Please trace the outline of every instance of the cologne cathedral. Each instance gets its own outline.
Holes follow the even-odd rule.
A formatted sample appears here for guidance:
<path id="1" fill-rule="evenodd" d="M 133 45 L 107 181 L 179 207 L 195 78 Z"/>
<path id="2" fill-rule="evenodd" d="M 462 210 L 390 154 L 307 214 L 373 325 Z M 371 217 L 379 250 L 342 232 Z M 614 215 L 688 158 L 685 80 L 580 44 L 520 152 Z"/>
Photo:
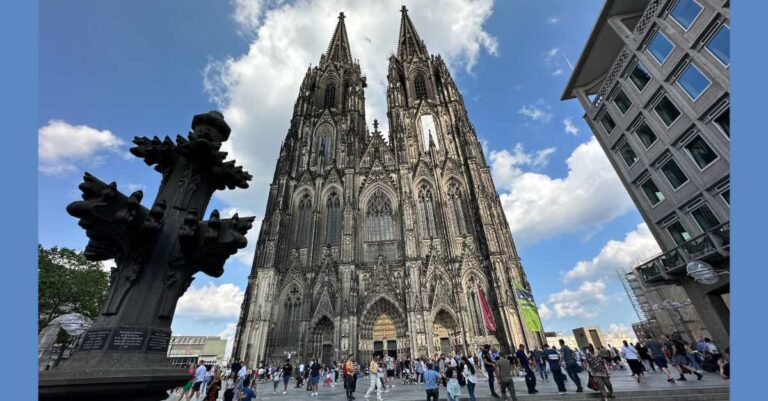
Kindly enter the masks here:
<path id="1" fill-rule="evenodd" d="M 289 128 L 279 154 L 235 338 L 233 357 L 252 364 L 282 360 L 288 355 L 328 362 L 354 354 L 362 364 L 375 355 L 389 354 L 401 358 L 423 357 L 437 353 L 472 352 L 487 342 L 503 349 L 514 349 L 517 345 L 540 346 L 543 334 L 530 289 L 473 125 L 469 121 L 464 102 L 441 55 L 430 55 L 403 6 L 396 52 L 389 59 L 387 97 L 388 139 L 383 138 L 375 119 L 369 132 L 365 112 L 366 79 L 350 48 L 342 12 L 330 43 L 316 67 L 309 67 L 300 87 Z"/>

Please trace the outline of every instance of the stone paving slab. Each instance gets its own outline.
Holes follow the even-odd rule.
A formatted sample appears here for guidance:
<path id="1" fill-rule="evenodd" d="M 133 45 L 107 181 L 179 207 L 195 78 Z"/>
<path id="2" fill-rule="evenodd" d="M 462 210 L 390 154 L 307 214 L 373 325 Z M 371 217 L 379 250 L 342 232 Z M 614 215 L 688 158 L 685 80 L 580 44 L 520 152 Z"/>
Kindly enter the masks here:
<path id="1" fill-rule="evenodd" d="M 646 374 L 646 383 L 637 383 L 628 371 L 614 371 L 611 379 L 617 399 L 627 398 L 635 400 L 650 399 L 657 399 L 661 401 L 684 400 L 728 400 L 729 381 L 721 379 L 718 374 L 704 373 L 704 378 L 698 382 L 695 376 L 688 376 L 689 380 L 684 382 L 668 383 L 665 376 L 659 372 Z M 587 373 L 583 372 L 580 376 L 585 393 L 575 393 L 576 387 L 570 379 L 566 381 L 567 395 L 560 396 L 550 374 L 549 381 L 542 381 L 537 374 L 537 386 L 538 394 L 529 396 L 523 378 L 516 378 L 514 382 L 517 397 L 522 400 L 579 400 L 600 399 L 599 394 L 586 387 Z M 336 387 L 319 387 L 318 396 L 312 397 L 307 390 L 295 388 L 295 380 L 290 381 L 287 395 L 282 395 L 282 382 L 280 382 L 277 393 L 272 392 L 273 386 L 271 382 L 257 382 L 257 400 L 282 401 L 315 400 L 333 400 L 346 401 L 343 387 L 340 382 Z M 399 379 L 389 392 L 382 393 L 383 401 L 413 401 L 426 399 L 425 391 L 422 384 L 404 385 Z M 481 377 L 475 391 L 478 401 L 497 400 L 491 397 L 487 379 Z M 358 381 L 355 395 L 357 401 L 365 401 L 364 395 L 370 383 L 369 377 L 361 377 Z M 465 386 L 462 390 L 461 400 L 469 400 Z M 440 387 L 440 400 L 445 400 L 445 387 Z M 179 396 L 171 396 L 166 401 L 177 401 Z M 370 400 L 375 401 L 377 396 L 372 392 Z M 223 400 L 223 392 L 219 395 L 219 400 Z"/>

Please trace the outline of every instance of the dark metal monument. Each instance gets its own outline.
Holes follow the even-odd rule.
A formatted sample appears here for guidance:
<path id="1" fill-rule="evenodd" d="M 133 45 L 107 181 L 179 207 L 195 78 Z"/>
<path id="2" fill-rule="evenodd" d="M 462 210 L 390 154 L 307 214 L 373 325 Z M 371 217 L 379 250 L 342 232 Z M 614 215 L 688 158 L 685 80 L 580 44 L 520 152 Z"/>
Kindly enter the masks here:
<path id="1" fill-rule="evenodd" d="M 233 161 L 224 161 L 226 154 L 219 149 L 229 136 L 230 129 L 219 112 L 194 115 L 191 132 L 187 137 L 177 136 L 176 140 L 136 137 L 131 152 L 163 175 L 158 194 L 150 210 L 141 205 L 142 191 L 137 191 L 127 196 L 118 191 L 115 182 L 107 184 L 87 173 L 79 187 L 83 198 L 67 206 L 68 213 L 77 218 L 89 239 L 84 255 L 90 260 L 115 260 L 117 266 L 112 275 L 109 295 L 97 320 L 83 336 L 77 352 L 57 368 L 40 374 L 39 386 L 40 400 L 159 400 L 167 397 L 166 390 L 184 384 L 190 377 L 185 370 L 170 365 L 166 356 L 171 334 L 170 328 L 177 302 L 199 271 L 216 278 L 222 275 L 225 261 L 248 243 L 245 236 L 252 225 L 254 217 L 221 219 L 216 209 L 206 221 L 201 219 L 215 190 L 247 188 L 251 176 Z"/>

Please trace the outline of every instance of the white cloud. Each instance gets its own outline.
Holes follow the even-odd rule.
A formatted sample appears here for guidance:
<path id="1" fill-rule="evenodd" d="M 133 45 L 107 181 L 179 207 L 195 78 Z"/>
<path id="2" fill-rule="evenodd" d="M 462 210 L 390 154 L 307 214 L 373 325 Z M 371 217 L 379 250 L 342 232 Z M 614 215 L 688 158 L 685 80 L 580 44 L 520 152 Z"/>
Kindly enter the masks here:
<path id="1" fill-rule="evenodd" d="M 554 115 L 546 109 L 548 109 L 544 103 L 540 101 L 536 104 L 527 105 L 523 105 L 517 112 L 529 118 L 534 121 L 549 122 Z"/>
<path id="2" fill-rule="evenodd" d="M 560 68 L 559 68 L 552 72 L 552 76 L 558 76 L 563 74 L 565 72 Z"/>
<path id="3" fill-rule="evenodd" d="M 353 57 L 359 60 L 363 74 L 367 75 L 366 114 L 369 125 L 376 117 L 382 124 L 381 129 L 386 135 L 386 91 L 387 57 L 395 51 L 399 30 L 401 1 L 392 0 L 367 3 L 349 0 L 285 2 L 279 1 L 260 1 L 255 3 L 235 0 L 233 15 L 241 30 L 249 30 L 253 39 L 246 54 L 210 62 L 204 72 L 204 86 L 213 101 L 218 103 L 232 129 L 232 135 L 224 150 L 254 176 L 250 190 L 225 191 L 216 195 L 228 203 L 241 205 L 252 210 L 263 211 L 266 204 L 268 185 L 271 180 L 280 145 L 288 130 L 294 101 L 309 64 L 316 65 L 329 43 L 340 11 L 344 12 Z M 471 71 L 482 51 L 492 54 L 497 53 L 497 40 L 483 28 L 492 11 L 493 0 L 440 0 L 433 1 L 409 2 L 409 13 L 430 52 L 441 54 L 451 68 Z"/>
<path id="4" fill-rule="evenodd" d="M 574 136 L 577 136 L 580 131 L 578 127 L 574 124 L 571 118 L 566 118 L 563 120 L 564 128 L 565 132 Z"/>
<path id="5" fill-rule="evenodd" d="M 231 283 L 225 283 L 218 285 L 209 283 L 202 287 L 190 287 L 184 295 L 179 299 L 176 310 L 176 316 L 183 316 L 197 321 L 216 320 L 231 320 L 238 317 L 244 296 L 244 292 L 237 286 Z"/>
<path id="6" fill-rule="evenodd" d="M 619 323 L 611 323 L 609 326 L 608 332 L 613 333 L 625 333 L 630 331 L 630 329 L 625 324 Z"/>
<path id="7" fill-rule="evenodd" d="M 557 319 L 573 317 L 592 318 L 597 315 L 601 305 L 605 304 L 608 298 L 605 294 L 606 284 L 601 280 L 594 281 L 583 281 L 576 290 L 564 289 L 559 292 L 551 294 L 548 298 L 546 302 L 539 306 L 539 311 L 543 310 L 547 311 L 541 315 L 542 319 L 548 320 L 553 318 Z"/>
<path id="8" fill-rule="evenodd" d="M 232 351 L 233 347 L 234 337 L 236 333 L 237 326 L 237 322 L 231 322 L 227 323 L 226 327 L 223 331 L 219 333 L 219 337 L 223 338 L 227 340 L 225 351 L 225 357 L 231 356 Z"/>
<path id="9" fill-rule="evenodd" d="M 125 185 L 128 189 L 130 193 L 140 190 L 144 192 L 147 190 L 146 186 L 142 184 L 129 183 Z"/>
<path id="10" fill-rule="evenodd" d="M 491 161 L 492 169 L 495 185 L 506 188 L 514 185 L 516 179 L 523 173 L 521 167 L 539 168 L 544 167 L 548 164 L 549 156 L 557 150 L 554 147 L 548 148 L 532 153 L 526 153 L 522 144 L 518 142 L 511 151 L 505 149 L 500 151 L 491 151 L 489 157 Z"/>
<path id="11" fill-rule="evenodd" d="M 554 178 L 545 174 L 522 170 L 532 166 L 527 160 L 536 159 L 534 155 L 509 157 L 497 157 L 504 152 L 491 153 L 492 173 L 506 216 L 515 239 L 520 243 L 528 243 L 565 233 L 593 231 L 600 228 L 603 224 L 623 214 L 634 207 L 632 202 L 597 141 L 593 138 L 576 148 L 566 161 L 568 172 L 564 178 Z M 510 155 L 515 155 L 514 150 Z"/>
<path id="12" fill-rule="evenodd" d="M 558 16 L 553 16 L 547 19 L 547 23 L 550 24 L 554 25 L 557 24 L 562 21 L 562 18 Z"/>
<path id="13" fill-rule="evenodd" d="M 100 130 L 84 125 L 72 125 L 62 120 L 51 120 L 38 130 L 38 143 L 39 171 L 45 174 L 55 175 L 74 171 L 78 169 L 78 165 L 85 164 L 91 165 L 98 164 L 101 157 L 101 152 L 106 151 L 118 152 L 124 142 L 108 130 Z"/>
<path id="14" fill-rule="evenodd" d="M 597 256 L 588 261 L 579 261 L 572 269 L 565 273 L 564 280 L 569 281 L 577 279 L 582 279 L 615 274 L 616 269 L 631 267 L 639 261 L 644 260 L 660 252 L 658 245 L 646 224 L 641 222 L 634 231 L 628 232 L 622 241 L 612 240 L 608 241 Z"/>

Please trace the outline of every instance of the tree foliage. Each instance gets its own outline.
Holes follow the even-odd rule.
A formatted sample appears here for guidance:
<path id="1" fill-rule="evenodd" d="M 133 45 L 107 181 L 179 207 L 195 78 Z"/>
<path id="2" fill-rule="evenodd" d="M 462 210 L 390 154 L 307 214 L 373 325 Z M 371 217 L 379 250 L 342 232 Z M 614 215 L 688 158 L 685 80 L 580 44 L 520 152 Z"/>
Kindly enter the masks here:
<path id="1" fill-rule="evenodd" d="M 42 330 L 51 320 L 65 313 L 79 313 L 95 320 L 99 314 L 108 293 L 109 283 L 109 273 L 103 270 L 100 262 L 86 260 L 82 252 L 66 248 L 53 247 L 47 250 L 39 244 L 38 249 L 39 280 L 38 285 L 38 310 L 39 322 L 38 331 Z"/>

